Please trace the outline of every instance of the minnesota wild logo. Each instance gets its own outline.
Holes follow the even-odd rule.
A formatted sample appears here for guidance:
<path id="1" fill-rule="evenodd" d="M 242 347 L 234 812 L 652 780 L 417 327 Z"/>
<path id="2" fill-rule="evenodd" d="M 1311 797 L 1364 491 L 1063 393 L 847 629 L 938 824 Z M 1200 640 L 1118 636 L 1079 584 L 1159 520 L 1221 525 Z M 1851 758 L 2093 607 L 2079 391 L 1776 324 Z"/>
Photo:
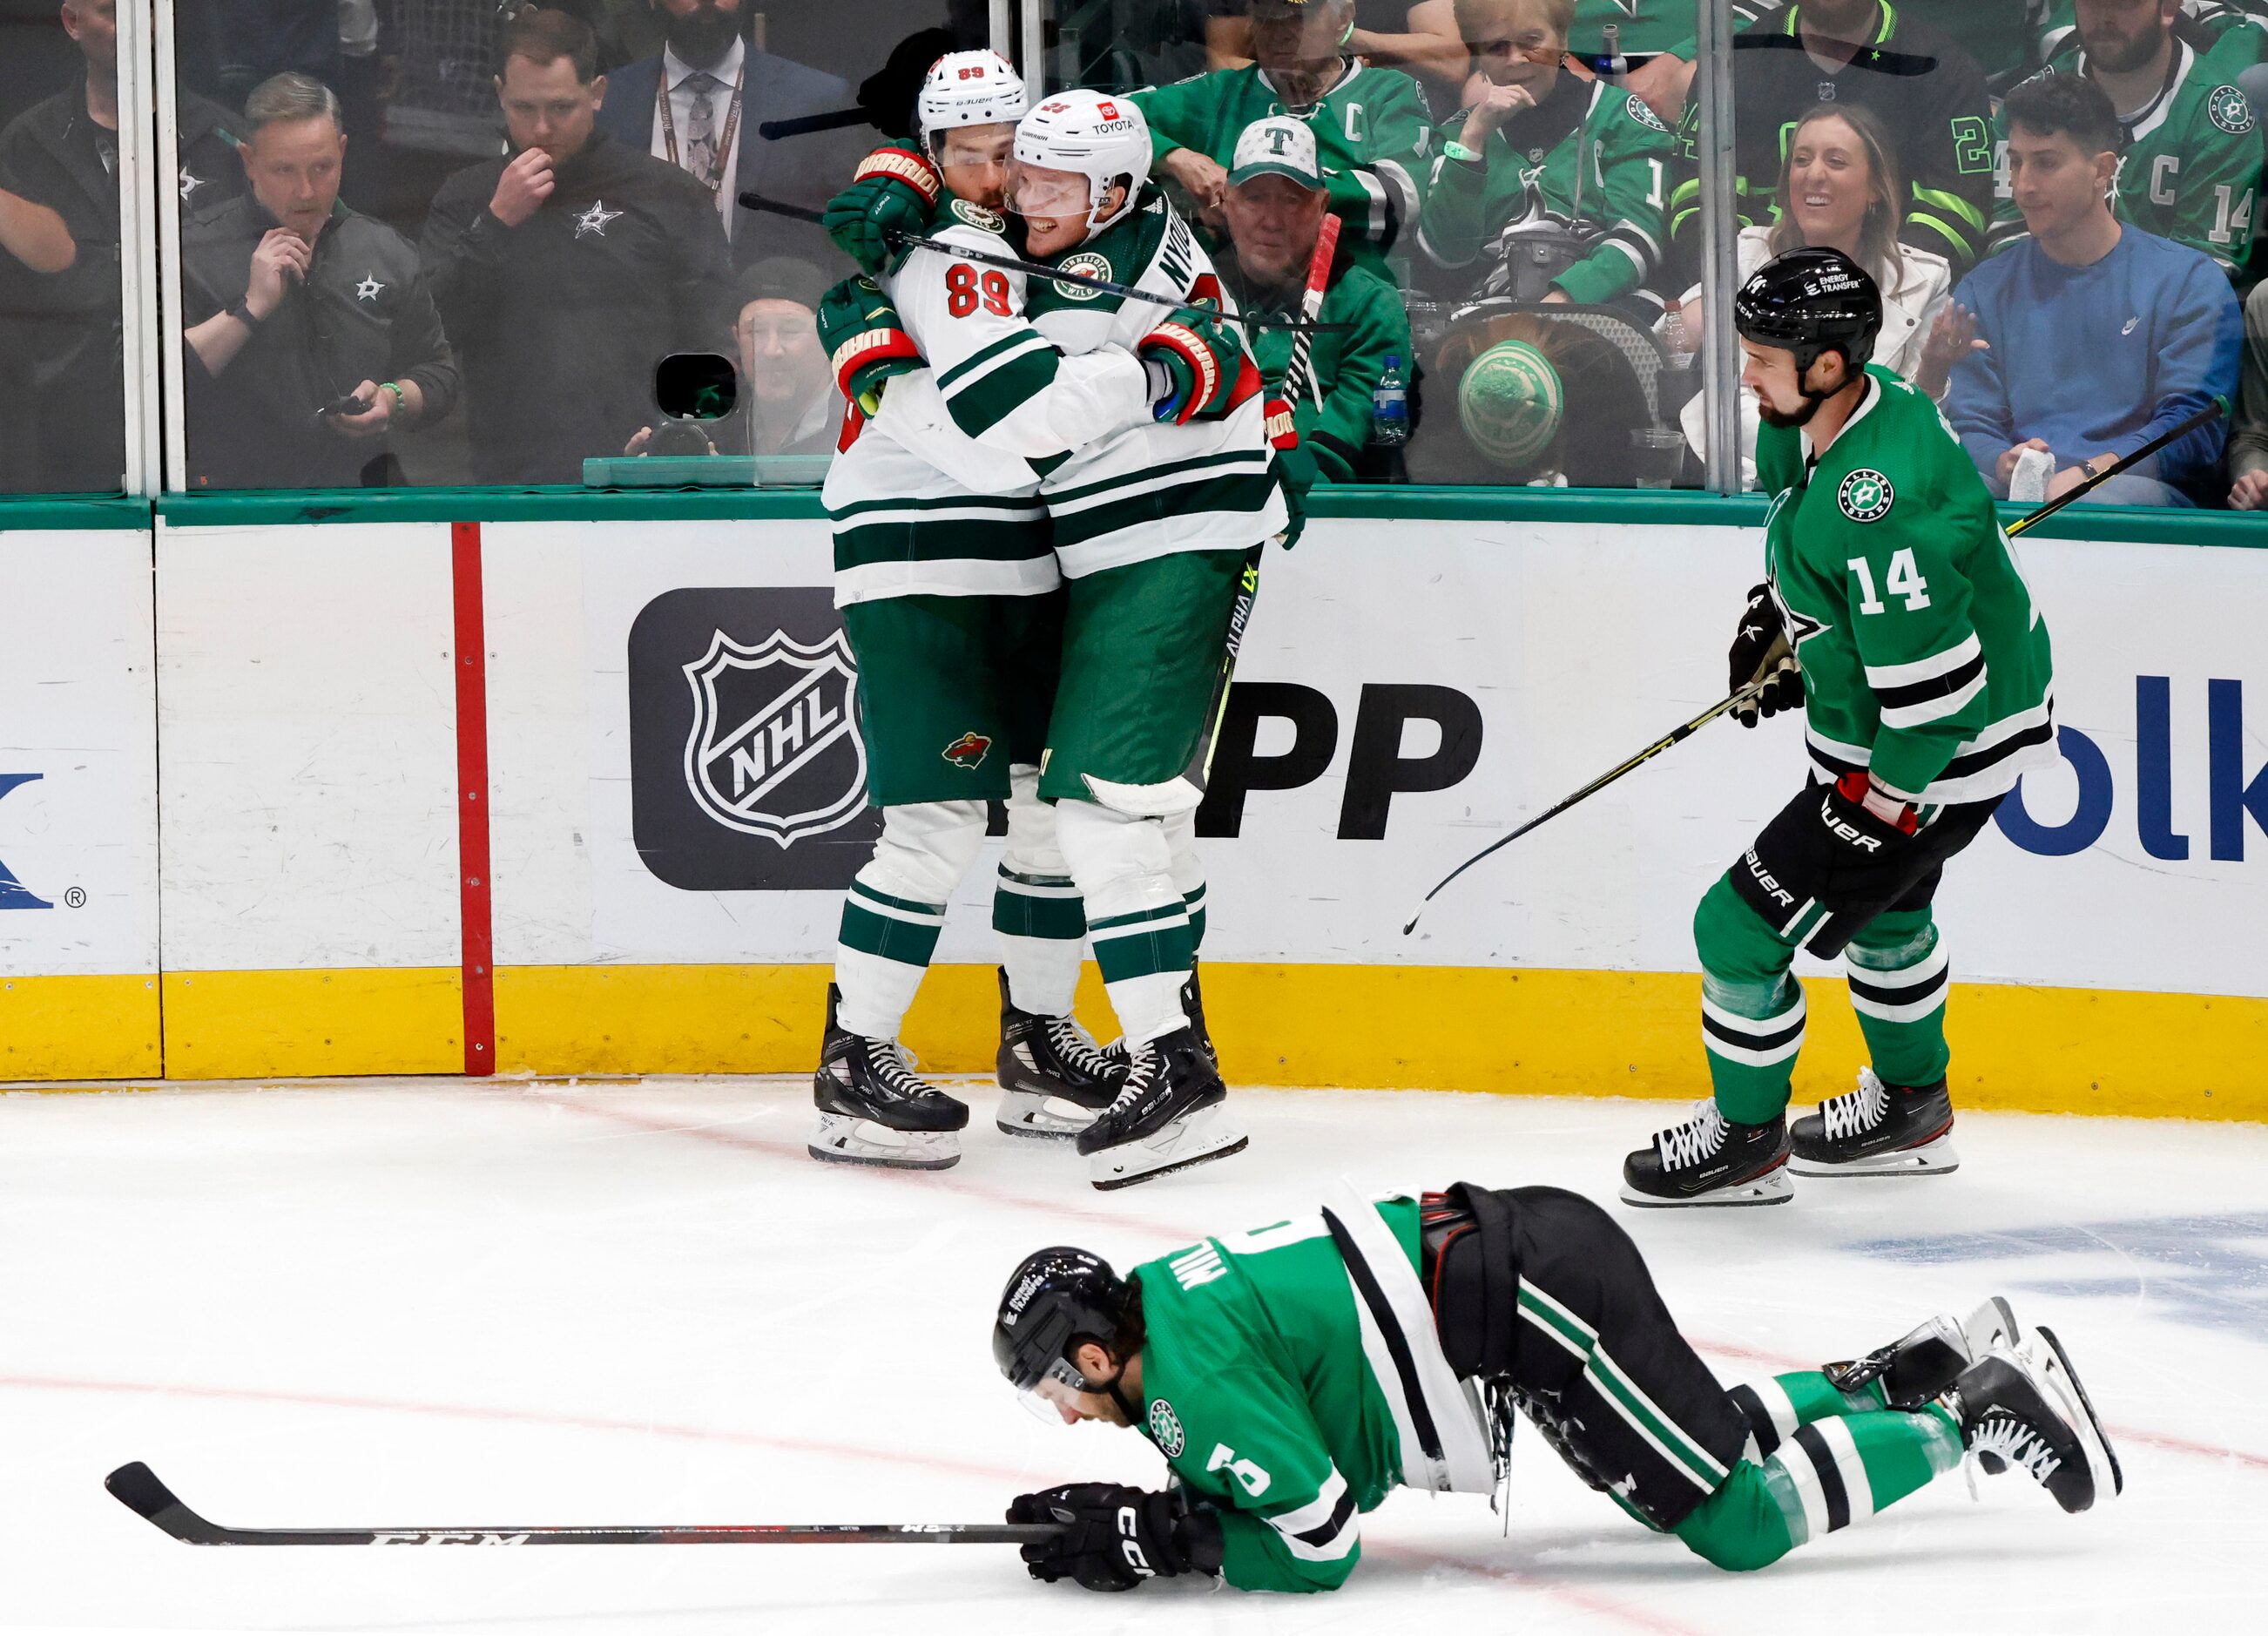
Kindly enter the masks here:
<path id="1" fill-rule="evenodd" d="M 970 202 L 956 198 L 951 204 L 951 213 L 963 222 L 983 232 L 998 233 L 1005 231 L 1005 220 L 998 212 Z"/>
<path id="2" fill-rule="evenodd" d="M 1183 1452 L 1185 1439 L 1183 1429 L 1176 1413 L 1167 1400 L 1160 1398 L 1152 1402 L 1148 1416 L 1149 1428 L 1159 1448 L 1169 1460 L 1177 1457 Z"/>
<path id="3" fill-rule="evenodd" d="M 948 763 L 963 770 L 972 770 L 981 765 L 991 748 L 992 740 L 972 731 L 965 731 L 959 738 L 945 748 L 941 754 Z"/>
<path id="4" fill-rule="evenodd" d="M 1083 250 L 1068 257 L 1058 264 L 1061 270 L 1086 278 L 1111 279 L 1114 276 L 1110 262 L 1101 254 Z M 1054 282 L 1054 290 L 1064 298 L 1079 301 L 1094 300 L 1104 292 L 1090 284 L 1076 283 L 1058 279 Z"/>
<path id="5" fill-rule="evenodd" d="M 2226 133 L 2241 136 L 2254 129 L 2257 122 L 2255 113 L 2244 92 L 2235 85 L 2224 85 L 2215 88 L 2208 97 L 2208 114 L 2213 124 Z"/>
<path id="6" fill-rule="evenodd" d="M 1869 468 L 1858 468 L 1848 474 L 1840 486 L 1837 497 L 1840 508 L 1852 521 L 1868 524 L 1880 519 L 1890 510 L 1896 495 L 1891 482 L 1881 472 Z"/>

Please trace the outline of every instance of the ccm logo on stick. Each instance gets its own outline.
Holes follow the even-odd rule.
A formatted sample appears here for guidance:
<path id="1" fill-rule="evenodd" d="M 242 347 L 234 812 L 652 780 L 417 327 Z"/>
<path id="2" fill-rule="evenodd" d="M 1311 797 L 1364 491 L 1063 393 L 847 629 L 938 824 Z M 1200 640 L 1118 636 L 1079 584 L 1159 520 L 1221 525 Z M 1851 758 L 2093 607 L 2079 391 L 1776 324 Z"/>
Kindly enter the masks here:
<path id="1" fill-rule="evenodd" d="M 1336 833 L 1340 840 L 1384 839 L 1395 796 L 1444 791 L 1463 781 L 1477 763 L 1483 741 L 1483 717 L 1476 701 L 1454 689 L 1433 684 L 1365 684 L 1359 693 Z M 1339 716 L 1329 696 L 1296 682 L 1239 682 L 1231 690 L 1216 748 L 1205 801 L 1197 813 L 1197 835 L 1232 837 L 1241 835 L 1246 794 L 1252 790 L 1290 790 L 1315 782 L 1332 766 L 1339 740 Z M 1291 723 L 1293 741 L 1280 754 L 1263 755 L 1256 752 L 1261 721 L 1270 719 Z M 1439 741 L 1429 752 L 1404 755 L 1407 723 L 1431 723 Z"/>

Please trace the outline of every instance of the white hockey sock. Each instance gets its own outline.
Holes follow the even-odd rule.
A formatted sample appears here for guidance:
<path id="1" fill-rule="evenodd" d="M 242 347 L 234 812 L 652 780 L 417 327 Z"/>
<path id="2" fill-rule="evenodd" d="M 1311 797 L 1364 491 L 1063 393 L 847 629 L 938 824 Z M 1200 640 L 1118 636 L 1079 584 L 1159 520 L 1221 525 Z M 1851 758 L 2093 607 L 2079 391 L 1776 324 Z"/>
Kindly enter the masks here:
<path id="1" fill-rule="evenodd" d="M 934 954 L 951 894 L 981 848 L 986 824 L 983 802 L 956 801 L 885 807 L 884 829 L 870 861 L 860 870 L 844 900 L 834 976 L 841 996 L 836 1021 L 851 1034 L 895 1040 Z"/>
<path id="2" fill-rule="evenodd" d="M 1073 1008 L 1086 927 L 1083 903 L 1057 843 L 1055 808 L 1036 799 L 1037 768 L 1019 766 L 1011 770 L 1012 792 L 1007 807 L 1007 835 L 994 896 L 993 925 L 1001 940 L 1002 961 L 1012 1003 L 1022 1011 L 1047 1016 L 1068 1015 Z"/>
<path id="3" fill-rule="evenodd" d="M 1089 936 L 1123 1035 L 1130 1044 L 1145 1043 L 1188 1025 L 1181 998 L 1191 963 L 1189 914 L 1171 873 L 1171 851 L 1161 819 L 1130 816 L 1089 802 L 1065 800 L 1057 804 L 1057 829 L 1063 853 L 1085 899 Z"/>

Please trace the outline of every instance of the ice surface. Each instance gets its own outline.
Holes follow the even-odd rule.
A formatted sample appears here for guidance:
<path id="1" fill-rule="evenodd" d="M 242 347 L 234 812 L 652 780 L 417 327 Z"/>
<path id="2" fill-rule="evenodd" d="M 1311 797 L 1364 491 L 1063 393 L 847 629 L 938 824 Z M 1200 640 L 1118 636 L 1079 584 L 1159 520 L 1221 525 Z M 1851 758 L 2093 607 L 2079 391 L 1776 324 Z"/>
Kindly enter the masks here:
<path id="1" fill-rule="evenodd" d="M 1373 1187 L 1551 1182 L 1611 1199 L 1620 1154 L 1682 1111 L 1661 1103 L 1333 1092 L 1241 1093 L 1253 1144 L 1242 1157 L 1112 1196 L 1092 1192 L 1070 1151 L 994 1135 L 984 1097 L 957 1170 L 918 1176 L 814 1164 L 803 1156 L 808 1090 L 784 1081 L 682 1080 L 570 1087 L 408 1082 L 0 1099 L 0 1626 L 544 1632 L 1023 1632 L 1074 1619 L 1080 1632 L 1388 1630 L 1997 1632 L 2268 1631 L 2260 1545 L 2268 1524 L 2268 1130 L 2256 1127 L 1963 1115 L 1959 1173 L 1933 1181 L 1800 1182 L 1793 1205 L 1759 1212 L 1616 1212 L 1649 1255 L 1672 1308 L 1727 1381 L 1859 1352 L 1995 1290 L 2062 1333 L 2125 1463 L 2126 1499 L 2073 1519 L 2019 1476 L 1984 1480 L 1973 1504 L 1958 1476 L 1756 1576 L 1721 1574 L 1579 1485 L 1529 1429 L 1518 1436 L 1509 1536 L 1482 1499 L 1399 1493 L 1365 1525 L 1365 1558 L 1348 1588 L 1328 1598 L 1267 1597 L 1163 1584 L 1114 1599 L 1031 1583 L 1001 1548 L 751 1547 L 507 1551 L 197 1550 L 168 1540 L 102 1492 L 106 1470 L 143 1458 L 207 1516 L 238 1525 L 990 1520 L 1017 1491 L 1085 1477 L 1155 1481 L 1159 1458 L 1130 1432 L 1049 1428 L 1023 1415 L 991 1368 L 986 1330 L 1000 1283 L 1021 1253 L 1069 1240 L 1125 1263 L 1313 1205 L 1335 1173 Z"/>

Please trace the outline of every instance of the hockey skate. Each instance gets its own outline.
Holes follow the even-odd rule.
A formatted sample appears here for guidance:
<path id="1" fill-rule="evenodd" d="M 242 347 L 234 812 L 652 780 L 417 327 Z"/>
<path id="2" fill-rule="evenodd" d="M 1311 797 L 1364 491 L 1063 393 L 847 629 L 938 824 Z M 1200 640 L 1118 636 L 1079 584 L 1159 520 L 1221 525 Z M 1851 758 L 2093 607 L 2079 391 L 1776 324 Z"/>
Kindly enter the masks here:
<path id="1" fill-rule="evenodd" d="M 1888 1407 L 1915 1411 L 1943 1396 L 1969 1367 L 1995 1350 L 2012 1350 L 2021 1344 L 2022 1335 L 2007 1301 L 1996 1296 L 1979 1306 L 1964 1322 L 1945 1314 L 1932 1317 L 1894 1345 L 1880 1348 L 1861 1359 L 1824 1365 L 1823 1374 L 1838 1390 L 1853 1394 L 1879 1379 Z M 1999 1469 L 1988 1460 L 1987 1470 Z"/>
<path id="2" fill-rule="evenodd" d="M 1126 1060 L 1104 1052 L 1071 1016 L 1042 1016 L 1020 1010 L 1012 1003 L 1007 973 L 1000 971 L 1001 1035 L 995 1069 L 1003 1094 L 995 1119 L 998 1130 L 1018 1137 L 1059 1139 L 1076 1136 L 1116 1100 L 1127 1075 Z"/>
<path id="3" fill-rule="evenodd" d="M 1867 1068 L 1860 1070 L 1857 1090 L 1823 1102 L 1817 1112 L 1796 1119 L 1790 1129 L 1790 1168 L 1797 1175 L 1815 1176 L 1920 1175 L 1950 1174 L 1960 1163 L 1948 1138 L 1955 1120 L 1945 1080 L 1918 1087 L 1889 1086 Z"/>
<path id="4" fill-rule="evenodd" d="M 1205 1054 L 1212 1059 L 1216 1071 L 1219 1068 L 1218 1053 L 1204 1015 L 1201 986 L 1197 962 L 1193 961 L 1189 975 L 1181 991 L 1182 1010 Z M 1123 1070 L 1131 1055 L 1125 1042 L 1119 1038 L 1102 1049 L 1106 1057 Z"/>
<path id="5" fill-rule="evenodd" d="M 2123 1491 L 2123 1473 L 2082 1387 L 2054 1332 L 2042 1325 L 2029 1343 L 1996 1349 L 1962 1374 L 1946 1404 L 1960 1419 L 1964 1448 L 1989 1472 L 2018 1466 L 2048 1490 L 2066 1513 L 2087 1511 L 2098 1498 L 2114 1497 Z"/>
<path id="6" fill-rule="evenodd" d="M 1711 1098 L 1696 1103 L 1693 1116 L 1684 1123 L 1658 1133 L 1652 1146 L 1631 1153 L 1625 1160 L 1622 1200 L 1641 1207 L 1770 1205 L 1786 1202 L 1793 1196 L 1786 1168 L 1788 1148 L 1785 1121 L 1779 1116 L 1764 1124 L 1742 1124 L 1726 1121 Z"/>
<path id="7" fill-rule="evenodd" d="M 958 1133 L 968 1124 L 968 1107 L 935 1088 L 916 1074 L 898 1042 L 853 1035 L 838 1026 L 839 991 L 830 984 L 821 1063 L 813 1081 L 820 1125 L 806 1149 L 815 1160 L 933 1171 L 955 1166 L 961 1158 Z"/>
<path id="8" fill-rule="evenodd" d="M 1187 1025 L 1162 1037 L 1131 1050 L 1128 1075 L 1114 1103 L 1076 1137 L 1078 1150 L 1090 1160 L 1090 1181 L 1097 1190 L 1112 1190 L 1236 1153 L 1247 1146 L 1248 1136 L 1228 1121 L 1225 1112 L 1226 1089 L 1194 1028 Z"/>

